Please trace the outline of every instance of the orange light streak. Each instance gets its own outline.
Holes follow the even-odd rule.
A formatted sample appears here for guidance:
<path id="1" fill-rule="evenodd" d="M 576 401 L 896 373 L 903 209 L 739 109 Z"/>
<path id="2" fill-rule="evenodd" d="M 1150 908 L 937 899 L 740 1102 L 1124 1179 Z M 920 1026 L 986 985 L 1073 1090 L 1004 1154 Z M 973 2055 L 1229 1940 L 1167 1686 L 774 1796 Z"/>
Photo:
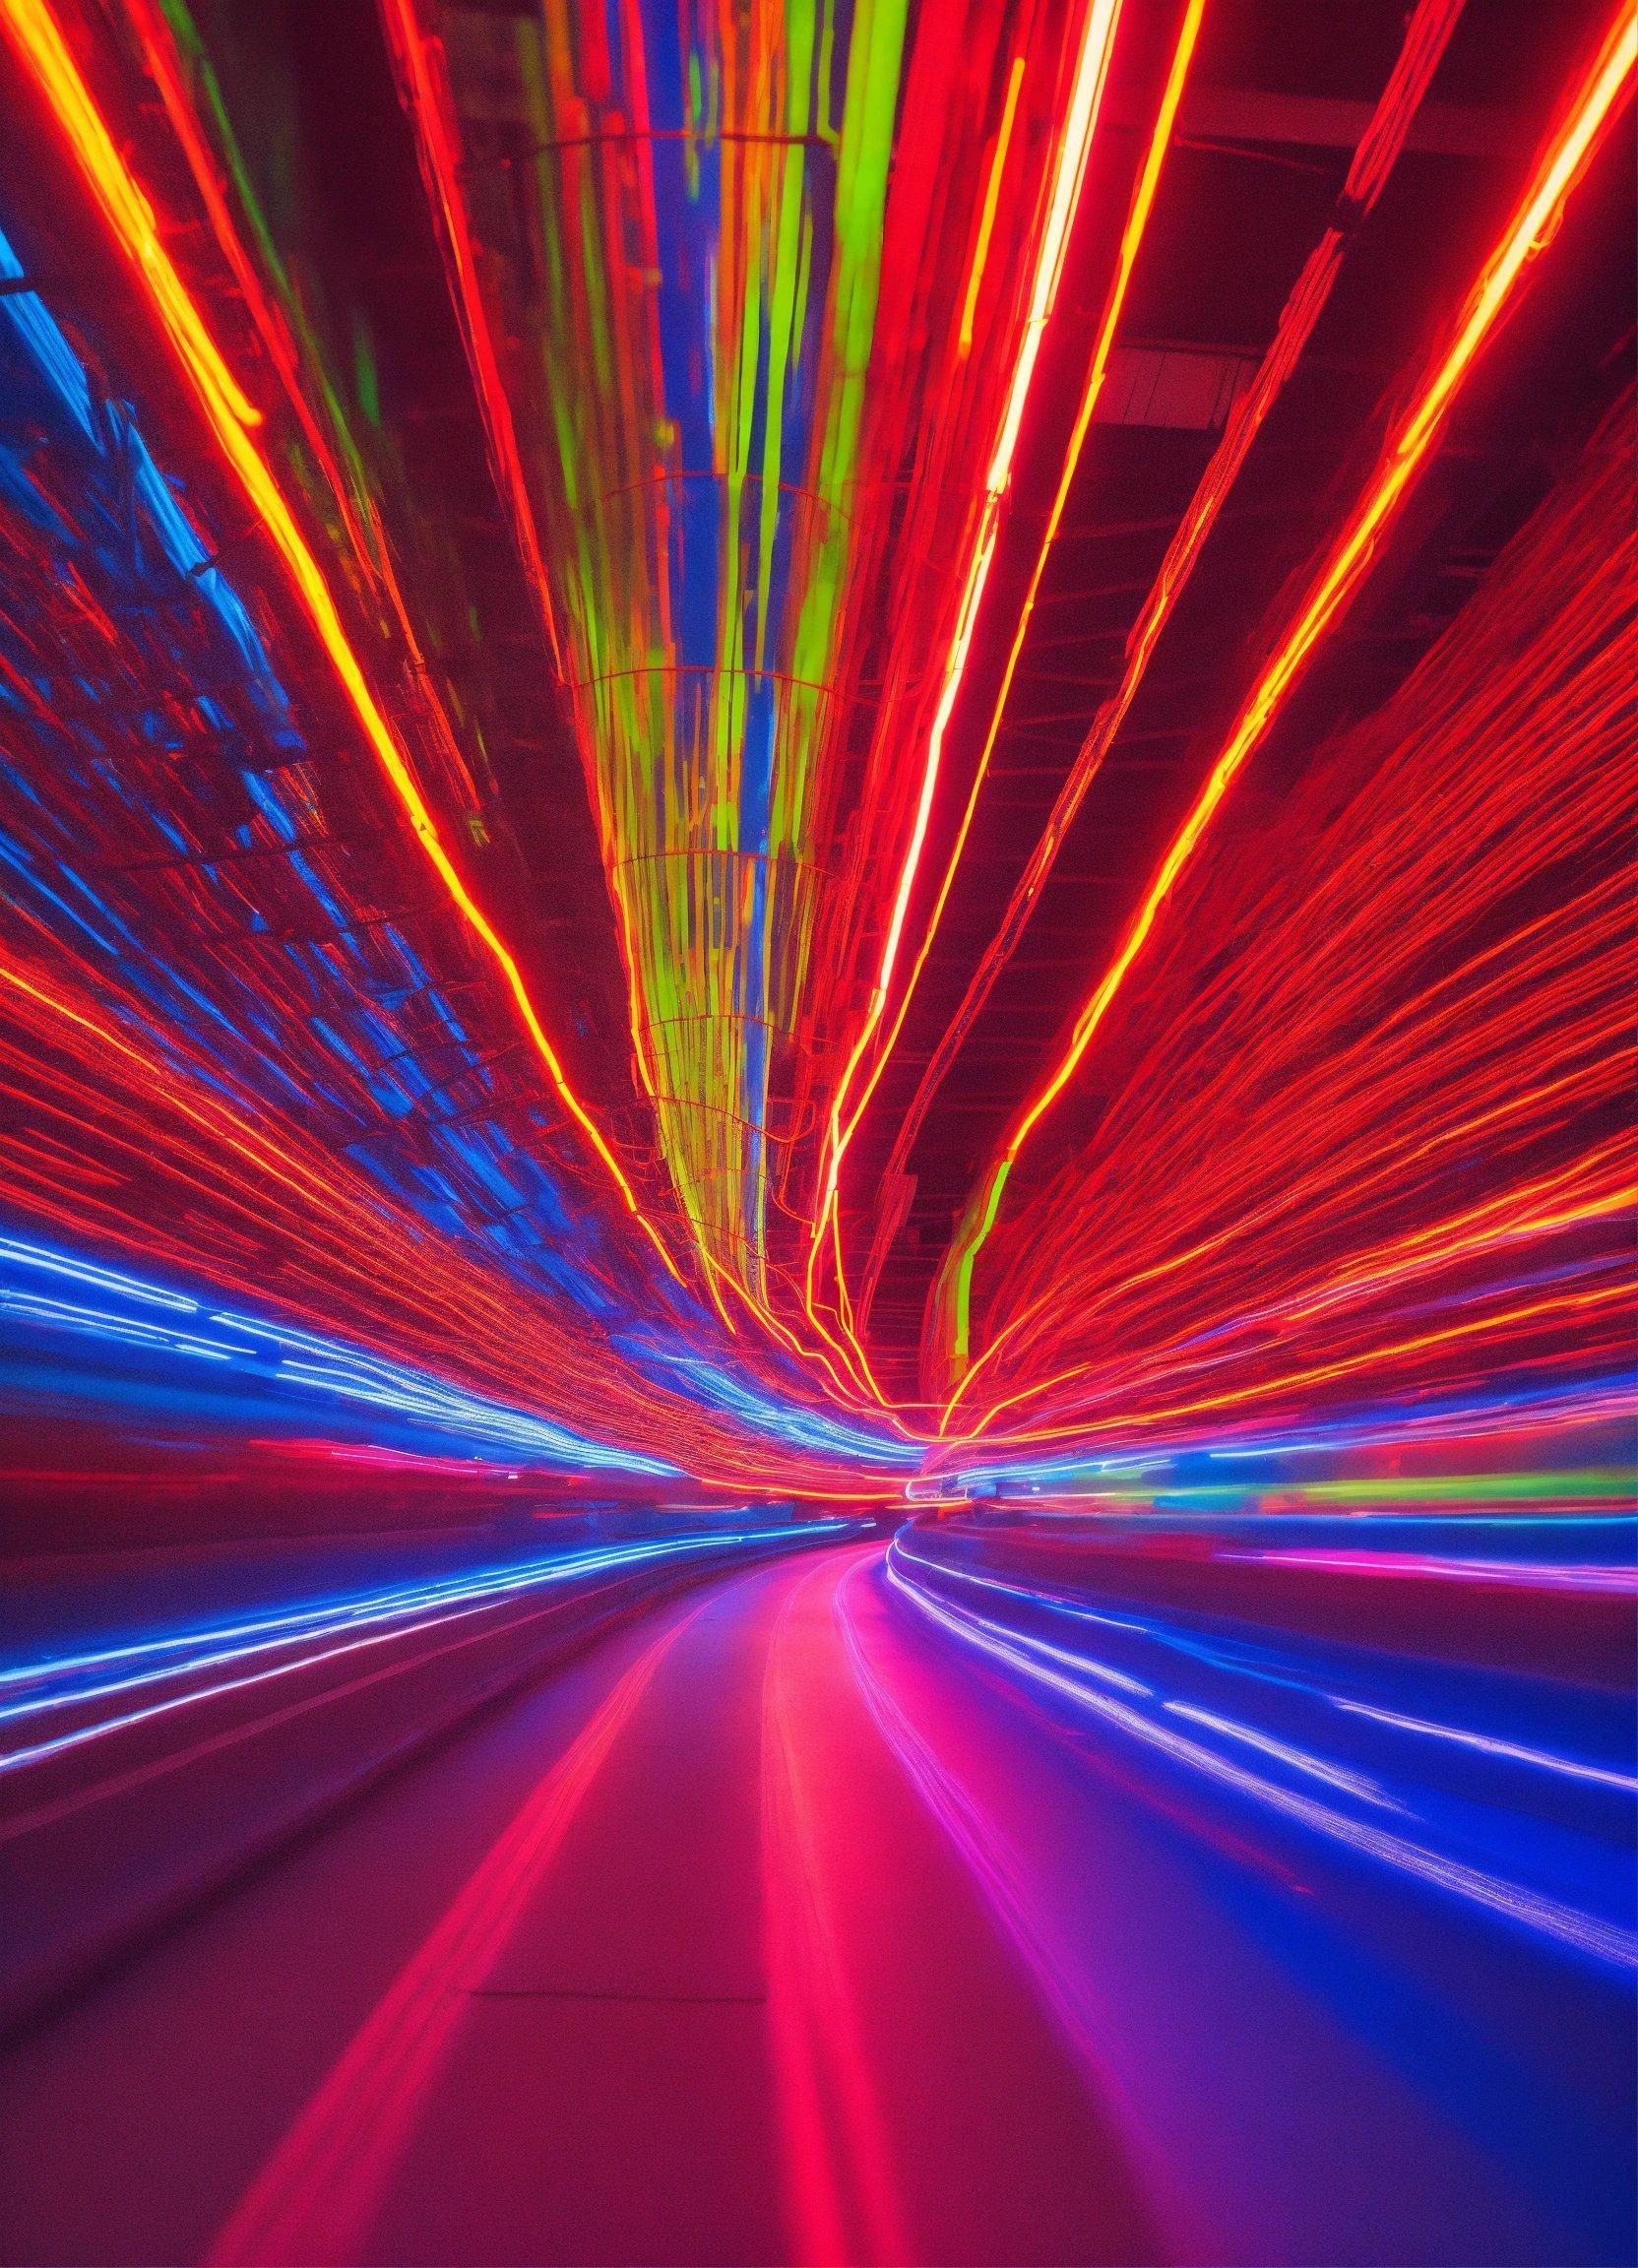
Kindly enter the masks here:
<path id="1" fill-rule="evenodd" d="M 1572 1193 L 1606 1160 L 1598 1155 L 1574 1167 L 1489 1199 L 1448 1223 L 1439 1223 L 1388 1241 L 1343 1266 L 1335 1275 L 1266 1312 L 1288 1328 L 1329 1308 L 1403 1288 L 1457 1261 L 1492 1255 L 1502 1249 L 1595 1222 L 1624 1218 L 1638 1199 L 1638 1183 L 1619 1183 L 1577 1198 Z M 1085 1379 L 1085 1365 L 1077 1365 L 996 1400 L 969 1424 L 963 1438 L 967 1443 L 982 1438 L 1001 1416 Z M 1166 1269 L 1147 1271 L 1149 1279 L 1197 1263 L 1206 1246 L 1176 1256 Z M 963 1392 L 970 1391 L 984 1357 L 978 1358 L 963 1383 Z M 1239 1320 L 1250 1325 L 1267 1320 L 1263 1310 Z M 1163 1361 L 1172 1350 L 1162 1348 L 1157 1353 Z M 1538 1210 L 1518 1211 L 1535 1203 Z"/>
<path id="2" fill-rule="evenodd" d="M 467 350 L 485 422 L 495 468 L 546 631 L 558 679 L 573 698 L 580 691 L 567 671 L 526 471 L 485 303 L 460 180 L 460 131 L 443 49 L 421 32 L 414 0 L 381 0 L 383 19 L 413 124 L 423 175 L 443 222 Z M 617 889 L 610 893 L 618 929 L 634 1060 L 642 1088 L 652 1102 L 658 1102 L 658 1087 L 638 976 L 639 960 L 626 895 Z M 694 1239 L 712 1303 L 730 1331 L 702 1239 Z"/>
<path id="3" fill-rule="evenodd" d="M 1258 375 L 1236 406 L 1127 642 L 1126 664 L 1119 687 L 1100 711 L 1054 803 L 1045 827 L 1013 892 L 996 935 L 980 960 L 896 1134 L 883 1181 L 898 1175 L 961 1040 L 972 1027 L 1032 912 L 1073 821 L 1143 680 L 1153 651 L 1182 593 L 1262 422 L 1283 388 L 1325 304 L 1348 238 L 1335 220 L 1325 232 L 1292 291 Z M 1354 156 L 1343 194 L 1362 216 L 1379 195 L 1456 22 L 1464 0 L 1420 0 L 1394 71 Z M 946 877 L 893 1026 L 854 1118 L 862 1113 L 899 1039 L 937 931 L 985 779 L 1045 564 L 1044 547 L 1030 587 Z M 1081 445 L 1104 373 L 1095 353 L 1089 390 L 1047 531 L 1048 544 L 1055 534 Z M 1157 135 L 1138 200 L 1151 200 L 1165 144 Z M 1174 63 L 1171 106 L 1182 94 L 1179 66 Z M 1128 221 L 1128 245 L 1134 253 L 1141 228 Z M 866 1312 L 875 1289 L 873 1276 L 861 1293 Z"/>
<path id="4" fill-rule="evenodd" d="M 1638 55 L 1638 23 L 1624 1 L 1539 166 L 1534 180 L 1469 296 L 1453 337 L 1432 377 L 1394 436 L 1378 472 L 1246 704 L 1236 726 L 1149 887 L 1115 958 L 1079 1017 L 1070 1044 L 1050 1078 L 1020 1118 L 985 1181 L 977 1230 L 953 1245 L 947 1268 L 956 1271 L 958 1299 L 994 1217 L 991 1204 L 1031 1134 L 1073 1077 L 1176 881 L 1310 652 L 1354 595 L 1372 562 L 1374 546 L 1425 460 L 1467 371 L 1492 332 L 1528 263 L 1551 240 L 1570 192 L 1630 86 Z"/>
<path id="5" fill-rule="evenodd" d="M 454 273 L 465 343 L 486 417 L 496 468 L 544 621 L 556 671 L 564 676 L 562 653 L 521 454 L 476 274 L 476 261 L 464 204 L 458 192 L 453 107 L 439 50 L 426 40 L 416 18 L 414 0 L 381 0 L 381 13 L 409 105 L 419 130 L 416 139 L 423 169 L 444 226 Z"/>
<path id="6" fill-rule="evenodd" d="M 557 1422 L 565 1413 L 538 1399 L 542 1374 L 589 1396 L 579 1415 L 611 1442 L 669 1459 L 706 1487 L 737 1490 L 765 1487 L 813 1501 L 884 1502 L 898 1492 L 898 1476 L 818 1472 L 806 1452 L 739 1434 L 713 1412 L 648 1387 L 596 1334 L 567 1330 L 548 1313 L 520 1314 L 516 1290 L 354 1179 L 346 1161 L 255 1121 L 254 1103 L 216 1084 L 201 1086 L 192 1063 L 164 1056 L 45 972 L 0 951 L 0 1145 L 13 1208 L 63 1230 L 154 1259 L 156 1220 L 162 1221 L 161 1255 L 187 1273 L 204 1268 L 221 1292 L 278 1303 L 302 1322 L 320 1321 L 338 1291 L 351 1292 L 348 1339 L 391 1359 L 410 1358 Z M 65 1198 L 53 1158 L 43 1178 L 21 1169 L 31 1147 L 17 1133 L 41 1095 L 63 1091 L 53 1065 L 67 1061 L 80 1102 L 71 1118 L 90 1154 L 117 1168 L 99 1176 L 111 1201 L 87 1207 L 83 1193 Z M 283 1261 L 274 1287 L 254 1260 L 274 1225 Z M 120 1105 L 121 1134 L 87 1114 L 87 1103 Z M 121 1184 L 144 1199 L 135 1215 L 118 1202 Z"/>
<path id="7" fill-rule="evenodd" d="M 972 827 L 1051 548 L 1054 543 L 1106 372 L 1108 359 L 1142 240 L 1146 231 L 1197 41 L 1207 0 L 1188 0 L 1142 171 L 1128 213 L 1117 260 L 1056 490 L 1032 572 L 965 808 L 925 930 L 890 1028 L 845 1127 L 838 1127 L 828 1208 L 836 1212 L 842 1166 L 900 1037 L 939 928 Z"/>
<path id="8" fill-rule="evenodd" d="M 964 356 L 971 350 L 977 298 L 985 269 L 1001 180 L 1025 70 L 1025 59 L 1021 54 L 1013 60 L 1002 116 L 992 154 L 983 208 L 959 333 L 958 350 Z"/>
<path id="9" fill-rule="evenodd" d="M 367 740 L 424 853 L 464 922 L 499 971 L 563 1107 L 585 1136 L 670 1275 L 680 1283 L 681 1275 L 612 1152 L 568 1082 L 514 957 L 476 904 L 447 851 L 407 761 L 368 686 L 327 584 L 265 459 L 248 434 L 261 419 L 228 371 L 202 316 L 159 240 L 154 213 L 125 164 L 43 0 L 0 0 L 0 21 L 61 127 L 77 163 L 124 254 L 143 282 L 161 326 L 193 388 L 219 445 L 285 566 Z"/>
<path id="10" fill-rule="evenodd" d="M 1033 381 L 1044 329 L 1053 307 L 1101 106 L 1120 12 L 1120 0 L 1094 0 L 1082 36 L 1068 111 L 1059 141 L 1047 220 L 1037 253 L 1024 334 L 983 493 L 978 525 L 926 750 L 913 830 L 900 874 L 876 978 L 859 1035 L 850 1054 L 829 1112 L 825 1166 L 806 1273 L 806 1307 L 812 1321 L 818 1260 L 837 1199 L 843 1121 L 850 1089 L 885 1012 L 930 820 L 948 724 L 964 678 L 974 630 L 994 555 L 1001 503 L 1009 485 L 1019 429 Z M 998 166 L 989 184 L 991 195 L 998 190 Z"/>
<path id="11" fill-rule="evenodd" d="M 1147 1412 L 1136 1423 L 1130 1417 L 1094 1419 L 1063 1426 L 1023 1429 L 1007 1436 L 1009 1445 L 1044 1446 L 1060 1441 L 1090 1440 L 1107 1432 L 1133 1438 L 1138 1431 L 1181 1418 L 1195 1418 L 1231 1410 L 1248 1402 L 1270 1400 L 1384 1366 L 1408 1354 L 1466 1344 L 1546 1319 L 1592 1315 L 1629 1304 L 1629 1288 L 1623 1283 L 1582 1292 L 1551 1293 L 1475 1318 L 1418 1333 L 1340 1358 L 1309 1364 L 1252 1384 Z"/>

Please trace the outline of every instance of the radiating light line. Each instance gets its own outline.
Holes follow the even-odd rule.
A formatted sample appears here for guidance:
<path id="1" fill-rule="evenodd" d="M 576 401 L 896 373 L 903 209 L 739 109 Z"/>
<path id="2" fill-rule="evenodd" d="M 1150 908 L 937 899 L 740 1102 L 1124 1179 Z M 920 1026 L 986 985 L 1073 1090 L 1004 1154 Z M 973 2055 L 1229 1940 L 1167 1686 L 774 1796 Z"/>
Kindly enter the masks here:
<path id="1" fill-rule="evenodd" d="M 1321 1759 L 1243 1723 L 1181 1701 L 1169 1700 L 1162 1704 L 1167 1711 L 1268 1755 L 1291 1768 L 1381 1807 L 1402 1811 L 1407 1807 L 1385 1795 L 1377 1783 L 1365 1775 Z"/>
<path id="2" fill-rule="evenodd" d="M 1477 1751 L 1565 1777 L 1608 1787 L 1627 1794 L 1638 1795 L 1638 1775 L 1598 1766 L 1465 1729 L 1411 1717 L 1333 1694 L 1331 1698 L 1338 1709 L 1398 1729 L 1463 1745 Z"/>
<path id="3" fill-rule="evenodd" d="M 965 807 L 913 966 L 901 990 L 895 1014 L 844 1125 L 840 1121 L 844 1095 L 840 1089 L 828 1201 L 833 1219 L 840 1211 L 840 1179 L 844 1162 L 898 1041 L 938 932 L 975 819 L 1011 686 L 1023 651 L 1038 597 L 1103 383 L 1137 257 L 1146 232 L 1199 35 L 1206 0 L 1188 0 L 1144 161 L 1133 196 L 1057 486 L 1040 543 Z M 895 1143 L 894 1162 L 882 1178 L 890 1183 L 900 1162 L 900 1144 Z M 837 1268 L 838 1295 L 846 1296 L 840 1253 Z"/>
<path id="4" fill-rule="evenodd" d="M 1068 108 L 1058 142 L 1047 220 L 1037 251 L 1025 327 L 985 482 L 978 521 L 925 752 L 911 836 L 896 884 L 880 959 L 863 1022 L 843 1069 L 829 1109 L 818 1204 L 806 1270 L 806 1306 L 811 1317 L 816 1299 L 816 1274 L 830 1222 L 838 1205 L 838 1185 L 851 1088 L 886 1012 L 910 908 L 922 858 L 941 768 L 945 734 L 965 676 L 971 646 L 994 555 L 1002 502 L 1010 483 L 1018 437 L 1045 328 L 1052 312 L 1098 120 L 1119 19 L 1121 0 L 1093 0 L 1083 32 Z"/>
<path id="5" fill-rule="evenodd" d="M 1037 1642 L 999 1633 L 982 1618 L 937 1603 L 918 1586 L 906 1581 L 890 1563 L 887 1581 L 918 1611 L 960 1640 L 1180 1763 L 1337 1843 L 1588 1956 L 1624 1969 L 1638 1968 L 1638 1933 L 1454 1859 L 1372 1823 L 1352 1818 L 1312 1796 L 1280 1786 L 1143 1715 L 1140 1711 L 1066 1674 Z"/>
<path id="6" fill-rule="evenodd" d="M 1162 629 L 1172 614 L 1258 431 L 1288 381 L 1324 308 L 1350 237 L 1381 192 L 1466 0 L 1419 0 L 1393 72 L 1354 155 L 1343 195 L 1346 218 L 1333 219 L 1290 295 L 1262 365 L 1235 406 L 1129 637 L 1122 682 L 1098 713 L 1003 914 L 917 1084 L 880 1177 L 886 1187 L 901 1173 L 936 1091 L 1024 930 L 1078 810 L 1138 691 Z M 1114 326 L 1153 198 L 1198 24 L 1185 21 L 1168 90 L 1122 245 L 1122 262 L 1043 543 L 992 710 L 988 730 L 945 880 L 872 1085 L 898 1040 L 936 933 L 987 774 L 1046 562 L 1102 381 Z M 862 1289 L 867 1308 L 875 1287 Z"/>
<path id="7" fill-rule="evenodd" d="M 316 1638 L 337 1640 L 293 1660 L 251 1670 L 0 1753 L 0 1775 L 21 1770 L 197 1704 L 265 1684 L 428 1628 L 438 1628 L 485 1611 L 514 1598 L 598 1573 L 776 1543 L 786 1545 L 846 1529 L 845 1520 L 783 1529 L 676 1538 L 569 1554 L 524 1567 L 430 1587 L 421 1598 L 394 1597 L 326 1618 L 314 1617 L 299 1633 L 248 1638 L 245 1642 L 62 1695 L 29 1698 L 0 1711 L 3 1721 L 25 1720 L 60 1706 L 77 1706 L 201 1671 L 254 1661 L 258 1656 Z"/>
<path id="8" fill-rule="evenodd" d="M 1630 88 L 1638 52 L 1638 25 L 1623 0 L 1589 73 L 1580 83 L 1525 195 L 1471 290 L 1451 341 L 1409 412 L 1399 421 L 1370 485 L 1358 503 L 1249 698 L 1225 747 L 1139 905 L 1116 956 L 1078 1018 L 1071 1041 L 1046 1083 L 1019 1115 L 945 1263 L 954 1317 L 953 1350 L 959 1372 L 968 1360 L 973 1266 L 991 1228 L 1008 1174 L 1032 1133 L 1071 1080 L 1181 874 L 1246 760 L 1260 741 L 1310 652 L 1352 598 L 1371 565 L 1376 545 L 1431 449 L 1463 380 L 1503 313 L 1527 265 L 1552 238 L 1572 190 Z"/>
<path id="9" fill-rule="evenodd" d="M 987 260 L 999 192 L 1025 70 L 1025 56 L 1017 55 L 1011 65 L 1000 123 L 992 150 L 978 232 L 976 242 L 958 335 L 959 350 L 965 354 L 972 346 L 976 309 Z"/>
<path id="10" fill-rule="evenodd" d="M 480 1860 L 438 1921 L 307 2100 L 218 2232 L 205 2256 L 212 2267 L 358 2253 L 471 1992 L 487 1979 L 533 1895 L 552 1864 L 574 1818 L 672 1649 L 705 1608 L 701 1605 L 663 1629 L 619 1679 Z"/>
<path id="11" fill-rule="evenodd" d="M 241 393 L 160 240 L 153 211 L 126 165 L 43 0 L 0 0 L 0 17 L 25 66 L 56 117 L 87 184 L 139 279 L 193 388 L 221 451 L 284 563 L 378 763 L 428 861 L 465 925 L 499 971 L 562 1106 L 586 1138 L 670 1275 L 681 1283 L 680 1272 L 612 1152 L 565 1075 L 517 962 L 476 903 L 448 853 L 413 774 L 366 681 L 327 583 L 264 457 L 248 435 L 260 414 Z"/>

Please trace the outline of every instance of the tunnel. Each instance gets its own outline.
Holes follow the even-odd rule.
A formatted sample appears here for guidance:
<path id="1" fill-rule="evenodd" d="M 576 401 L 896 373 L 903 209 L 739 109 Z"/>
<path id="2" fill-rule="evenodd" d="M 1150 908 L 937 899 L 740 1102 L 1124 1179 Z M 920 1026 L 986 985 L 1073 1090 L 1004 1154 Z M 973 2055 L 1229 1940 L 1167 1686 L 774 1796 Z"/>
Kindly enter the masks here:
<path id="1" fill-rule="evenodd" d="M 1638 646 L 1632 0 L 0 0 L 0 2262 L 15 2268 L 1619 2268 L 1638 2257 L 1638 1470 L 1632 1100 Z"/>

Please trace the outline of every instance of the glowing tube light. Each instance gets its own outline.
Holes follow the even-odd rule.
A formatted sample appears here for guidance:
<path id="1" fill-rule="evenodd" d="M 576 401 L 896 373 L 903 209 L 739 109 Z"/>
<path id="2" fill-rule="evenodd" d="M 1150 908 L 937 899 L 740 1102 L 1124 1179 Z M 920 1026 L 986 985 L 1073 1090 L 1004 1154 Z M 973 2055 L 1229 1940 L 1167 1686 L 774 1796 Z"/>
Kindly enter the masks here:
<path id="1" fill-rule="evenodd" d="M 1175 883 L 1250 753 L 1258 745 L 1305 659 L 1357 590 L 1393 515 L 1430 451 L 1465 376 L 1500 319 L 1527 265 L 1554 235 L 1570 193 L 1630 87 L 1638 55 L 1638 24 L 1625 0 L 1544 157 L 1530 188 L 1470 292 L 1449 346 L 1394 435 L 1378 471 L 1245 706 L 1217 763 L 1150 885 L 1113 962 L 1081 1013 L 1068 1048 L 1046 1084 L 1020 1116 L 946 1265 L 954 1311 L 954 1355 L 959 1368 L 969 1355 L 972 1269 L 995 1220 L 1009 1174 L 1030 1135 L 1073 1077 Z"/>
<path id="2" fill-rule="evenodd" d="M 386 722 L 346 634 L 336 602 L 266 460 L 249 435 L 261 416 L 232 379 L 202 316 L 161 244 L 153 210 L 128 169 L 43 0 L 0 0 L 0 22 L 62 130 L 79 169 L 144 288 L 232 471 L 285 566 L 364 733 L 424 853 L 465 925 L 499 971 L 564 1109 L 585 1136 L 673 1279 L 681 1275 L 601 1133 L 568 1082 L 516 960 L 474 901 L 446 850 L 409 763 Z"/>
<path id="3" fill-rule="evenodd" d="M 947 727 L 964 678 L 974 631 L 994 555 L 1001 504 L 1010 481 L 1019 430 L 1033 381 L 1044 329 L 1053 307 L 1099 114 L 1119 16 L 1120 0 L 1095 0 L 1084 29 L 1068 109 L 1060 138 L 1046 224 L 1038 249 L 1024 333 L 985 483 L 978 526 L 926 749 L 910 842 L 898 880 L 880 962 L 861 1030 L 847 1062 L 829 1112 L 826 1161 L 807 1270 L 807 1307 L 811 1318 L 815 1295 L 815 1276 L 827 1227 L 836 1207 L 842 1151 L 847 1147 L 842 1124 L 852 1085 L 885 1012 L 931 817 Z"/>
<path id="4" fill-rule="evenodd" d="M 1184 1767 L 1342 1846 L 1593 1958 L 1625 1970 L 1638 1969 L 1638 1933 L 1453 1858 L 1373 1822 L 1354 1818 L 1316 1796 L 1282 1786 L 1157 1721 L 1132 1704 L 1089 1687 L 1084 1681 L 1092 1666 L 1086 1661 L 936 1599 L 903 1575 L 890 1552 L 887 1582 L 914 1608 L 959 1641 Z"/>
<path id="5" fill-rule="evenodd" d="M 1292 288 L 1260 368 L 1233 410 L 1127 641 L 1126 664 L 1120 684 L 1097 715 L 996 929 L 917 1084 L 880 1178 L 886 1186 L 902 1171 L 938 1089 L 1023 933 L 1086 794 L 1136 696 L 1156 645 L 1183 593 L 1243 464 L 1327 304 L 1350 236 L 1380 196 L 1466 0 L 1420 0 L 1398 60 L 1357 149 L 1342 195 L 1352 218 L 1328 225 Z M 1054 505 L 995 700 L 968 803 L 916 963 L 903 991 L 897 1018 L 870 1083 L 872 1088 L 899 1037 L 938 928 L 987 773 L 1045 566 L 1105 372 L 1108 349 L 1158 179 L 1197 23 L 1186 20 L 1146 169 L 1127 225 L 1121 259 Z M 867 1307 L 875 1286 L 867 1281 L 861 1297 Z M 854 1121 L 870 1098 L 867 1087 Z"/>

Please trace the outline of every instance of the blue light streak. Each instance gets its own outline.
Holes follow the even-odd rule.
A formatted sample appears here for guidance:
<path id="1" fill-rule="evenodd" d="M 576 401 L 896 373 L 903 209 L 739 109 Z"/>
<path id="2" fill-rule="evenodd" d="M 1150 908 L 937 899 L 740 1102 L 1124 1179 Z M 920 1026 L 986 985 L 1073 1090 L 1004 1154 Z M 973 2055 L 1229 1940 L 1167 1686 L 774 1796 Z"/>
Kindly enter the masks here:
<path id="1" fill-rule="evenodd" d="M 1352 1817 L 1301 1790 L 1285 1787 L 1162 1723 L 1088 1681 L 1107 1682 L 1109 1666 L 1089 1661 L 934 1597 L 922 1584 L 906 1577 L 897 1543 L 889 1550 L 886 1581 L 914 1610 L 960 1642 L 1185 1767 L 1328 1839 L 1592 1958 L 1623 1968 L 1638 1968 L 1638 1932 L 1475 1867 L 1373 1823 Z M 1236 1739 L 1252 1733 L 1254 1745 L 1269 1746 L 1253 1728 L 1234 1726 Z M 1300 1768 L 1310 1769 L 1315 1759 L 1304 1757 Z"/>
<path id="2" fill-rule="evenodd" d="M 16 1327 L 84 1340 L 104 1362 L 126 1351 L 187 1365 L 203 1362 L 223 1365 L 267 1400 L 269 1421 L 312 1422 L 314 1402 L 406 1418 L 472 1451 L 498 1447 L 530 1464 L 674 1478 L 682 1469 L 666 1461 L 592 1441 L 554 1422 L 475 1395 L 448 1381 L 323 1335 L 230 1310 L 41 1244 L 0 1236 L 0 1313 Z M 104 1304 L 54 1297 L 34 1287 L 40 1278 L 103 1292 Z M 174 1324 L 118 1312 L 114 1298 L 176 1316 Z M 8 1271 L 28 1272 L 23 1284 L 6 1281 Z"/>
<path id="3" fill-rule="evenodd" d="M 533 1558 L 507 1567 L 361 1595 L 305 1609 L 263 1616 L 194 1632 L 12 1666 L 0 1672 L 3 1685 L 43 1687 L 0 1707 L 0 1723 L 26 1723 L 61 1709 L 81 1707 L 320 1641 L 317 1650 L 220 1679 L 0 1753 L 0 1775 L 36 1765 L 141 1724 L 411 1634 L 472 1617 L 513 1600 L 596 1575 L 759 1546 L 839 1537 L 856 1525 L 844 1517 L 801 1525 L 666 1538 Z M 122 1675 L 96 1677 L 117 1663 L 149 1663 Z M 158 1654 L 182 1657 L 155 1663 Z"/>

